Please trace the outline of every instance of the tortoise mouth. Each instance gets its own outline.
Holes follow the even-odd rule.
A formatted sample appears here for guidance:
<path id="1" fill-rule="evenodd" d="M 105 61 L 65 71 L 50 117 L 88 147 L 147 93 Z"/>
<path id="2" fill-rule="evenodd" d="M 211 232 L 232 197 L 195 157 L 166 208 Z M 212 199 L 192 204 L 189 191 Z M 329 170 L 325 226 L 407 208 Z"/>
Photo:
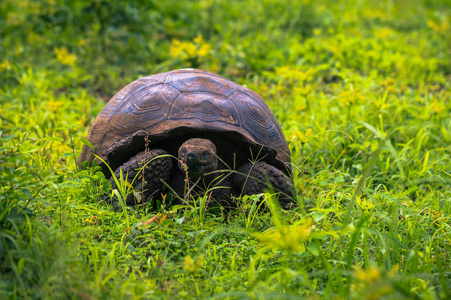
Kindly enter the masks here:
<path id="1" fill-rule="evenodd" d="M 193 165 L 189 165 L 187 171 L 190 176 L 199 177 L 205 174 L 214 170 L 214 167 L 210 164 L 195 164 Z"/>
<path id="2" fill-rule="evenodd" d="M 188 169 L 188 173 L 202 173 L 206 170 L 203 169 L 207 166 L 203 165 L 195 165 L 193 166 L 189 166 Z"/>

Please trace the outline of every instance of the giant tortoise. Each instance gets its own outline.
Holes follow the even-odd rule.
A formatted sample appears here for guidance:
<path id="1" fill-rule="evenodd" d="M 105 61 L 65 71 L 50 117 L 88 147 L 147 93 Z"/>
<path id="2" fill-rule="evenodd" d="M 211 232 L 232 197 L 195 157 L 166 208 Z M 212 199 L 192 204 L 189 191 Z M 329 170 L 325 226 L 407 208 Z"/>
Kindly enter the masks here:
<path id="1" fill-rule="evenodd" d="M 210 72 L 193 69 L 183 69 L 141 78 L 127 85 L 110 100 L 96 118 L 90 129 L 87 137 L 94 149 L 84 145 L 78 163 L 85 161 L 92 162 L 95 158 L 94 153 L 106 162 L 118 177 L 120 167 L 130 182 L 138 172 L 142 172 L 140 178 L 134 182 L 135 189 L 143 191 L 144 200 L 172 191 L 181 199 L 188 190 L 192 193 L 205 194 L 224 206 L 234 206 L 232 199 L 237 196 L 262 193 L 269 188 L 279 194 L 278 198 L 282 208 L 290 208 L 294 203 L 294 191 L 291 173 L 289 148 L 280 126 L 273 114 L 260 96 L 251 90 Z M 137 200 L 129 196 L 126 204 L 132 204 Z M 112 176 L 103 165 L 106 176 Z"/>

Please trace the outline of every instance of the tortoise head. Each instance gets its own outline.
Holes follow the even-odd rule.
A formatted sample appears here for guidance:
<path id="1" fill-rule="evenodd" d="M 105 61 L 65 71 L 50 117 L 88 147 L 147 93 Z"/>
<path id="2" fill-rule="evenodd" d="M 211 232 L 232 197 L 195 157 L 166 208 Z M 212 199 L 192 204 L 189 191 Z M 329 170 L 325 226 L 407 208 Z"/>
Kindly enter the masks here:
<path id="1" fill-rule="evenodd" d="M 178 157 L 179 161 L 187 166 L 188 175 L 191 180 L 196 180 L 202 177 L 206 174 L 218 169 L 218 160 L 216 152 L 216 147 L 213 142 L 207 139 L 196 138 L 192 138 L 184 142 L 180 147 L 178 151 Z"/>

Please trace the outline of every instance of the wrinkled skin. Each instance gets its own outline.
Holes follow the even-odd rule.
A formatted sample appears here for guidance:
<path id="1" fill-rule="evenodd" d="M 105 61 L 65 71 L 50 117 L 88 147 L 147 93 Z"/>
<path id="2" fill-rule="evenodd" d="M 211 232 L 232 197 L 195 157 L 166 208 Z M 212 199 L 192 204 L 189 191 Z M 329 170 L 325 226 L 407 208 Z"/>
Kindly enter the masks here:
<path id="1" fill-rule="evenodd" d="M 214 171 L 218 169 L 218 159 L 216 153 L 216 147 L 210 140 L 197 138 L 194 138 L 187 141 L 180 146 L 178 153 L 178 158 L 180 163 L 186 165 L 188 173 L 191 180 L 195 181 L 203 177 L 210 172 Z"/>

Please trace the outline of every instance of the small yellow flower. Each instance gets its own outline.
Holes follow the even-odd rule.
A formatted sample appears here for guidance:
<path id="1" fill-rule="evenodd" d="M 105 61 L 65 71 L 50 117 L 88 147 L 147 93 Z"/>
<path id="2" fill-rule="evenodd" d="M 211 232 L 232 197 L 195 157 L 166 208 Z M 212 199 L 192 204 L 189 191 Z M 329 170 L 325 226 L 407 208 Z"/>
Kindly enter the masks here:
<path id="1" fill-rule="evenodd" d="M 428 27 L 429 27 L 438 33 L 444 33 L 448 32 L 450 28 L 450 24 L 448 22 L 444 21 L 441 22 L 439 21 L 428 20 L 427 23 Z"/>
<path id="2" fill-rule="evenodd" d="M 344 91 L 341 92 L 339 96 L 343 103 L 349 106 L 359 102 L 359 101 L 363 100 L 363 97 L 359 89 L 358 88 L 354 89 L 351 85 L 351 89 Z"/>
<path id="3" fill-rule="evenodd" d="M 58 109 L 64 104 L 60 101 L 51 100 L 47 102 L 47 106 L 48 110 L 54 112 L 58 110 Z"/>
<path id="4" fill-rule="evenodd" d="M 385 28 L 378 29 L 374 31 L 374 33 L 375 37 L 381 40 L 383 40 L 393 35 L 394 33 L 395 32 L 391 29 L 387 27 L 383 27 Z"/>
<path id="5" fill-rule="evenodd" d="M 386 89 L 387 92 L 390 93 L 395 93 L 397 90 L 393 87 L 395 86 L 388 86 Z"/>
<path id="6" fill-rule="evenodd" d="M 309 95 L 312 91 L 312 89 L 311 85 L 307 84 L 306 86 L 296 90 L 302 95 L 305 96 Z"/>
<path id="7" fill-rule="evenodd" d="M 314 69 L 310 68 L 304 71 L 295 69 L 291 67 L 287 66 L 282 66 L 284 67 L 280 67 L 276 68 L 276 75 L 281 77 L 284 78 L 295 79 L 301 82 L 303 82 L 310 79 L 311 75 L 314 73 Z"/>
<path id="8" fill-rule="evenodd" d="M 0 63 L 0 71 L 6 71 L 11 70 L 11 65 L 6 59 L 4 62 Z"/>
<path id="9" fill-rule="evenodd" d="M 434 113 L 438 114 L 446 110 L 446 106 L 443 103 L 436 100 L 433 100 L 429 106 L 429 110 L 430 109 L 432 113 Z"/>
<path id="10" fill-rule="evenodd" d="M 281 67 L 277 67 L 275 71 L 276 71 L 276 75 L 278 76 L 285 77 L 289 77 L 289 76 L 292 72 L 291 73 L 291 68 L 287 66 L 283 66 Z"/>
<path id="11" fill-rule="evenodd" d="M 381 271 L 380 269 L 373 266 L 371 266 L 366 270 L 362 270 L 359 266 L 355 266 L 355 275 L 357 279 L 362 281 L 367 284 L 375 282 L 380 280 L 381 276 Z"/>
<path id="12" fill-rule="evenodd" d="M 393 290 L 393 286 L 391 278 L 395 276 L 399 268 L 396 264 L 391 271 L 384 272 L 376 266 L 371 265 L 368 269 L 362 271 L 361 267 L 357 266 L 354 267 L 354 273 L 356 280 L 351 288 L 354 292 L 358 292 L 358 294 L 362 295 L 362 298 L 371 300 L 374 299 L 380 299 L 386 295 L 390 294 Z"/>
<path id="13" fill-rule="evenodd" d="M 189 274 L 193 274 L 199 271 L 199 269 L 201 269 L 203 265 L 203 256 L 200 256 L 195 259 L 197 260 L 195 260 L 189 255 L 187 255 L 183 263 L 183 267 L 186 273 L 187 272 Z"/>
<path id="14" fill-rule="evenodd" d="M 375 207 L 374 203 L 372 201 L 368 201 L 364 199 L 363 199 L 359 196 L 356 197 L 356 202 L 357 204 L 361 209 L 366 211 L 371 209 Z"/>
<path id="15" fill-rule="evenodd" d="M 176 39 L 172 40 L 169 51 L 170 55 L 175 58 L 179 58 L 187 63 L 192 60 L 197 60 L 198 63 L 203 61 L 203 58 L 209 55 L 211 51 L 211 44 L 204 42 L 202 35 L 198 35 L 192 42 L 182 42 Z"/>
<path id="16" fill-rule="evenodd" d="M 382 110 L 383 110 L 387 109 L 390 105 L 391 104 L 384 102 L 386 101 L 384 97 L 379 97 L 379 98 L 373 101 L 373 103 L 377 109 Z"/>
<path id="17" fill-rule="evenodd" d="M 194 43 L 201 44 L 204 42 L 203 37 L 201 34 L 197 36 L 193 41 Z"/>
<path id="18" fill-rule="evenodd" d="M 193 58 L 197 55 L 197 51 L 196 46 L 195 44 L 188 42 L 184 42 L 186 43 L 183 43 L 184 52 L 187 54 L 188 58 Z"/>
<path id="19" fill-rule="evenodd" d="M 61 63 L 67 65 L 74 66 L 75 64 L 75 60 L 78 58 L 73 54 L 69 53 L 66 47 L 63 47 L 59 48 L 55 48 L 54 51 L 57 57 L 56 60 Z"/>
<path id="20" fill-rule="evenodd" d="M 396 84 L 396 80 L 392 78 L 387 78 L 387 79 L 381 82 L 382 87 L 386 88 L 387 87 L 392 86 Z"/>
<path id="21" fill-rule="evenodd" d="M 388 19 L 386 11 L 379 8 L 373 7 L 370 9 L 366 9 L 362 10 L 362 14 L 366 19 L 373 20 L 378 19 L 382 20 L 386 20 Z M 355 18 L 355 13 L 354 13 L 350 11 L 349 13 Z"/>
<path id="22" fill-rule="evenodd" d="M 253 236 L 259 241 L 262 246 L 266 246 L 273 249 L 281 249 L 286 250 L 290 252 L 297 252 L 302 251 L 305 249 L 301 242 L 306 241 L 314 227 L 311 220 L 307 220 L 304 224 L 300 225 L 296 224 L 288 226 L 282 226 L 278 228 L 273 228 L 266 231 L 262 233 L 258 233 Z"/>
<path id="23" fill-rule="evenodd" d="M 179 40 L 175 39 L 174 38 L 171 42 L 170 48 L 169 51 L 170 55 L 175 58 L 179 58 L 181 55 L 183 51 L 184 50 L 180 47 L 181 43 Z"/>
<path id="24" fill-rule="evenodd" d="M 293 134 L 291 136 L 291 141 L 298 140 L 303 144 L 307 143 L 309 139 L 312 135 L 312 129 L 310 128 L 309 127 L 305 133 L 303 133 L 296 129 L 293 130 Z"/>
<path id="25" fill-rule="evenodd" d="M 202 44 L 199 48 L 197 55 L 201 57 L 207 56 L 210 52 L 211 48 L 211 45 L 209 44 Z"/>

